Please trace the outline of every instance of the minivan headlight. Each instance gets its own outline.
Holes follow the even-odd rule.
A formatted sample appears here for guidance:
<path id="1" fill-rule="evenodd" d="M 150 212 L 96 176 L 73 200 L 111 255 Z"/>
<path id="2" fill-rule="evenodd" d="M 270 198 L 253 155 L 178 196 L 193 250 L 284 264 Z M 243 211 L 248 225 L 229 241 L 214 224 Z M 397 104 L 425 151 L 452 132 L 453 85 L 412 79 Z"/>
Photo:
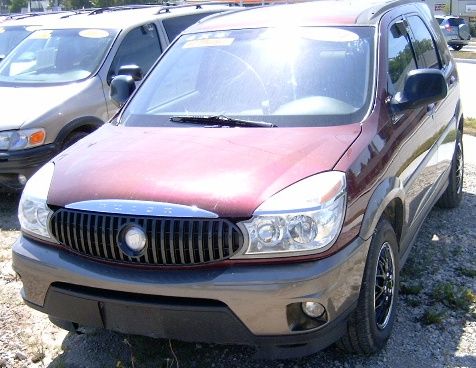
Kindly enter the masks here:
<path id="1" fill-rule="evenodd" d="M 334 243 L 341 230 L 346 206 L 346 182 L 344 172 L 330 171 L 309 177 L 288 187 L 269 198 L 255 210 L 252 219 L 240 223 L 240 227 L 245 230 L 249 240 L 247 249 L 234 258 L 273 257 L 283 257 L 310 254 L 325 251 Z"/>
<path id="2" fill-rule="evenodd" d="M 29 148 L 34 147 L 41 145 L 45 142 L 46 134 L 44 129 L 40 128 L 36 129 L 15 130 L 9 131 L 0 131 L 0 150 L 17 150 Z"/>
<path id="3" fill-rule="evenodd" d="M 53 175 L 55 165 L 51 162 L 45 165 L 28 180 L 23 191 L 20 201 L 18 215 L 22 230 L 26 233 L 38 236 L 47 240 L 52 240 L 48 230 L 48 218 L 53 212 L 47 205 L 46 201 Z"/>

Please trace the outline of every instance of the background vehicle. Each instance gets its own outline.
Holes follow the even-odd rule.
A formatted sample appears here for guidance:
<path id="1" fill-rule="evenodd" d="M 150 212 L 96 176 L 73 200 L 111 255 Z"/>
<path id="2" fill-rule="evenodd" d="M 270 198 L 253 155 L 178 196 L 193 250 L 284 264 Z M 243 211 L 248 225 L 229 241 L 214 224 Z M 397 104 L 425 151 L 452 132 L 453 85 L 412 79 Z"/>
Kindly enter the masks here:
<path id="1" fill-rule="evenodd" d="M 455 50 L 459 50 L 469 43 L 471 38 L 470 31 L 468 26 L 465 22 L 463 18 L 452 16 L 435 16 L 446 39 L 449 46 L 450 46 Z"/>
<path id="2" fill-rule="evenodd" d="M 73 12 L 59 12 L 57 13 L 52 13 L 42 14 L 34 13 L 26 15 L 14 17 L 6 18 L 4 22 L 0 24 L 0 61 L 17 45 L 30 34 L 37 29 L 48 24 L 56 21 L 59 19 L 66 18 L 76 13 Z"/>
<path id="3" fill-rule="evenodd" d="M 94 130 L 114 115 L 118 107 L 109 98 L 110 81 L 120 73 L 122 66 L 130 66 L 121 73 L 132 73 L 137 81 L 146 73 L 169 43 L 185 28 L 207 15 L 231 9 L 227 6 L 201 5 L 179 7 L 150 7 L 101 13 L 97 11 L 60 20 L 55 24 L 31 34 L 0 63 L 0 98 L 3 107 L 0 112 L 0 183 L 11 188 L 22 188 L 27 178 L 43 164 L 60 151 Z"/>
<path id="4" fill-rule="evenodd" d="M 266 358 L 310 354 L 337 341 L 345 351 L 368 354 L 381 350 L 389 338 L 397 314 L 399 272 L 424 219 L 435 203 L 443 207 L 456 207 L 462 199 L 463 160 L 462 141 L 462 117 L 457 70 L 443 36 L 428 7 L 422 2 L 321 1 L 290 5 L 264 7 L 211 17 L 187 29 L 168 49 L 114 120 L 67 150 L 40 169 L 25 186 L 18 210 L 23 234 L 13 247 L 13 267 L 23 282 L 22 296 L 27 304 L 49 315 L 54 323 L 73 331 L 82 325 L 173 339 L 255 345 Z M 132 76 L 118 75 L 111 84 L 118 102 L 124 102 L 135 86 Z"/>

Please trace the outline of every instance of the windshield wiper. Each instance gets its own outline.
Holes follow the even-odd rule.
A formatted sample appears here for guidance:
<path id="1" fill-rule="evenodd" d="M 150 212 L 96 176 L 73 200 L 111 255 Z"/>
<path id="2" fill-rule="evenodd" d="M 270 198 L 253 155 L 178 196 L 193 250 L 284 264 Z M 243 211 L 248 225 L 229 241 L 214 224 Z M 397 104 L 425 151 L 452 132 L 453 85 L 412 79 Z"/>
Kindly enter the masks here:
<path id="1" fill-rule="evenodd" d="M 222 115 L 182 115 L 178 116 L 171 116 L 170 121 L 177 123 L 185 123 L 200 124 L 207 125 L 212 124 L 216 126 L 252 127 L 264 127 L 266 128 L 277 127 L 275 124 L 267 122 L 259 121 L 252 121 L 232 118 Z"/>

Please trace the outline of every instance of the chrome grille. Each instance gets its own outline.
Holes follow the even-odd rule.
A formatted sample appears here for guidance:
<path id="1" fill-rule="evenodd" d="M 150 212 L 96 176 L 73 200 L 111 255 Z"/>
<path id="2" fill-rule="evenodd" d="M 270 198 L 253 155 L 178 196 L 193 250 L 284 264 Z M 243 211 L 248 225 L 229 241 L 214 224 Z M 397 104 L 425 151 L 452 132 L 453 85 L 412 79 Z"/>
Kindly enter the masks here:
<path id="1" fill-rule="evenodd" d="M 224 260 L 229 258 L 237 252 L 243 245 L 243 237 L 239 228 L 231 221 L 224 219 L 175 218 L 117 215 L 60 208 L 54 212 L 49 223 L 51 235 L 64 247 L 87 256 L 105 260 L 127 263 L 150 265 L 195 265 Z M 147 244 L 146 249 L 142 255 L 136 257 L 126 255 L 118 245 L 120 230 L 125 226 L 132 224 L 139 225 L 147 235 Z"/>

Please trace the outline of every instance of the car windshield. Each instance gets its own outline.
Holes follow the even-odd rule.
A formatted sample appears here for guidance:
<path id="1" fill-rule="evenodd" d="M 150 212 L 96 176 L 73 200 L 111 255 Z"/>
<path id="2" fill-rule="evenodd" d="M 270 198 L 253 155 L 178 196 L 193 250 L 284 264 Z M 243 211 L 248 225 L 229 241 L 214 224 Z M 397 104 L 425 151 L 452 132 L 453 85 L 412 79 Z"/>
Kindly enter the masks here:
<path id="1" fill-rule="evenodd" d="M 143 83 L 140 89 L 123 112 L 120 123 L 129 126 L 177 126 L 169 119 L 174 116 L 224 116 L 255 121 L 269 122 L 281 126 L 310 126 L 344 124 L 360 121 L 365 116 L 370 102 L 373 76 L 373 27 L 293 27 L 286 28 L 252 29 L 200 33 L 181 36 Z"/>
<path id="2" fill-rule="evenodd" d="M 88 78 L 99 66 L 116 35 L 115 31 L 100 29 L 59 29 L 57 30 L 39 30 L 34 32 L 12 51 L 0 65 L 0 85 L 11 84 L 32 84 L 36 85 L 66 83 Z"/>
<path id="3" fill-rule="evenodd" d="M 7 27 L 0 27 L 0 56 L 4 57 L 6 55 L 17 45 L 33 31 L 24 26 L 11 26 Z"/>

